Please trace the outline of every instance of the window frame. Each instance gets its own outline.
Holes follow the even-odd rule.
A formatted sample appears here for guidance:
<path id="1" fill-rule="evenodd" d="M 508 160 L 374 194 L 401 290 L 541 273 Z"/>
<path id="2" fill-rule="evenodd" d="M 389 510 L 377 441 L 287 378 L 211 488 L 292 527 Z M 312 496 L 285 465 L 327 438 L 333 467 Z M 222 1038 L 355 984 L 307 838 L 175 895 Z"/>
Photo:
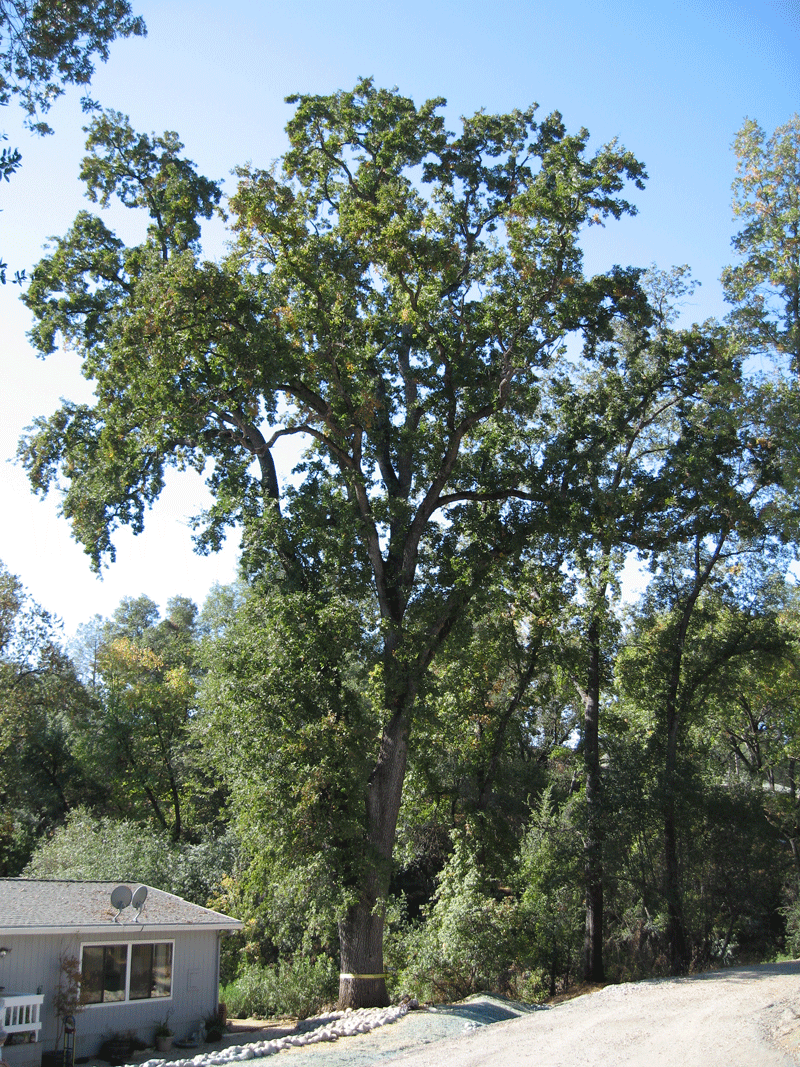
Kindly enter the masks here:
<path id="1" fill-rule="evenodd" d="M 110 1008 L 140 1004 L 148 1004 L 169 1002 L 173 999 L 175 964 L 175 939 L 171 938 L 148 940 L 141 939 L 80 942 L 80 958 L 81 974 L 84 969 L 84 949 L 127 948 L 125 971 L 124 996 L 118 1000 L 107 1000 L 84 1002 L 82 1006 L 89 1009 Z M 168 996 L 131 998 L 130 993 L 132 962 L 132 951 L 135 946 L 154 946 L 170 945 L 171 950 L 169 992 Z"/>

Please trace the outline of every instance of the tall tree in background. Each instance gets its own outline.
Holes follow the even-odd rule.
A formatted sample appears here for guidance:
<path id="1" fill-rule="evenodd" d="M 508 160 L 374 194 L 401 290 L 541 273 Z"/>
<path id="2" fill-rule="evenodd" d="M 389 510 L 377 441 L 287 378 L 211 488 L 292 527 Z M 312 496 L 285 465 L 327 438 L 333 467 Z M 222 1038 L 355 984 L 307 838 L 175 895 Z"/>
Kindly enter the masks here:
<path id="1" fill-rule="evenodd" d="M 51 832 L 72 806 L 94 794 L 75 753 L 75 740 L 93 712 L 91 698 L 77 678 L 71 662 L 60 647 L 57 621 L 31 599 L 20 580 L 0 565 L 0 869 L 5 874 L 19 874 L 38 836 Z"/>
<path id="2" fill-rule="evenodd" d="M 430 886 L 445 861 L 454 837 L 469 839 L 469 846 L 492 878 L 504 878 L 523 828 L 530 815 L 530 798 L 539 794 L 546 784 L 546 764 L 550 751 L 564 744 L 576 729 L 572 706 L 560 698 L 552 634 L 562 614 L 566 587 L 555 540 L 535 545 L 541 554 L 498 571 L 471 605 L 471 611 L 456 622 L 422 689 L 411 742 L 409 770 L 401 813 L 401 847 L 405 860 L 398 884 L 413 886 L 417 875 Z"/>
<path id="3" fill-rule="evenodd" d="M 613 676 L 613 664 L 619 629 L 618 607 L 619 577 L 627 555 L 634 549 L 642 553 L 681 535 L 692 515 L 672 507 L 672 525 L 667 533 L 663 518 L 686 471 L 675 462 L 692 416 L 699 405 L 705 411 L 711 396 L 736 373 L 708 330 L 676 330 L 679 303 L 695 289 L 686 266 L 665 273 L 651 268 L 641 280 L 649 302 L 637 316 L 629 315 L 615 324 L 614 334 L 588 353 L 582 367 L 574 367 L 553 392 L 547 445 L 543 449 L 542 471 L 552 486 L 553 498 L 568 497 L 571 522 L 565 529 L 564 559 L 580 590 L 563 636 L 572 678 L 584 711 L 581 741 L 585 811 L 586 930 L 583 974 L 588 981 L 603 981 L 603 839 L 609 824 L 604 809 L 601 763 L 601 708 Z"/>
<path id="4" fill-rule="evenodd" d="M 737 160 L 737 175 L 732 185 L 734 216 L 746 223 L 731 242 L 741 261 L 723 271 L 722 280 L 726 296 L 736 307 L 731 318 L 744 333 L 749 344 L 761 350 L 778 352 L 787 356 L 795 373 L 800 371 L 800 115 L 795 114 L 785 125 L 779 126 L 768 139 L 758 122 L 748 119 L 738 133 L 733 145 Z"/>
<path id="5" fill-rule="evenodd" d="M 735 773 L 724 747 L 727 726 L 741 719 L 741 707 L 753 699 L 744 681 L 753 668 L 766 675 L 787 655 L 790 647 L 779 623 L 773 582 L 763 580 L 769 568 L 769 553 L 752 561 L 747 546 L 732 539 L 725 554 L 706 575 L 691 571 L 686 550 L 671 554 L 635 614 L 617 663 L 618 695 L 648 739 L 642 761 L 653 766 L 649 788 L 649 807 L 660 820 L 661 855 L 652 876 L 653 890 L 650 907 L 664 914 L 666 963 L 673 974 L 711 964 L 714 936 L 729 943 L 733 929 L 745 913 L 765 912 L 776 904 L 764 879 L 761 893 L 745 885 L 759 865 L 753 858 L 762 845 L 776 857 L 780 835 L 771 833 L 763 810 L 767 798 L 759 772 L 743 767 Z M 737 872 L 733 856 L 736 849 L 753 852 Z M 710 544 L 699 560 L 708 569 L 716 546 Z M 768 740 L 762 736 L 759 744 L 766 755 Z"/>
<path id="6" fill-rule="evenodd" d="M 162 489 L 164 466 L 214 466 L 209 480 L 215 499 L 199 544 L 215 548 L 230 522 L 243 523 L 244 564 L 254 573 L 282 570 L 287 591 L 323 602 L 334 594 L 371 601 L 359 647 L 372 648 L 377 730 L 359 812 L 358 881 L 348 887 L 341 924 L 341 1003 L 346 1006 L 385 1002 L 382 951 L 383 914 L 415 705 L 422 682 L 456 622 L 505 557 L 519 550 L 534 530 L 552 521 L 537 490 L 540 394 L 570 329 L 603 336 L 621 305 L 639 298 L 634 271 L 584 279 L 578 235 L 584 226 L 634 210 L 618 195 L 627 179 L 642 186 L 642 164 L 613 143 L 588 156 L 586 130 L 570 136 L 557 113 L 537 123 L 534 109 L 467 118 L 457 136 L 446 131 L 437 99 L 421 105 L 362 80 L 352 92 L 292 98 L 297 110 L 288 127 L 291 149 L 270 172 L 245 167 L 231 205 L 239 247 L 220 265 L 199 262 L 200 218 L 210 216 L 221 194 L 184 159 L 175 134 L 152 139 L 134 133 L 123 117 L 110 113 L 92 121 L 83 172 L 90 198 L 106 204 L 112 195 L 150 214 L 147 240 L 129 249 L 96 217 L 85 212 L 37 269 L 25 300 L 39 320 L 31 336 L 42 353 L 53 352 L 58 334 L 82 354 L 84 374 L 96 382 L 95 406 L 67 405 L 34 427 L 20 450 L 34 486 L 44 492 L 60 476 L 65 487 L 62 508 L 96 565 L 113 550 L 111 536 L 119 522 L 142 528 L 145 510 Z M 280 487 L 271 450 L 285 436 L 300 436 L 310 445 L 299 485 Z"/>
<path id="7" fill-rule="evenodd" d="M 732 777 L 751 782 L 764 798 L 766 817 L 776 827 L 782 847 L 789 853 L 800 889 L 800 822 L 798 816 L 797 762 L 798 756 L 798 708 L 800 704 L 800 675 L 798 655 L 797 589 L 775 581 L 771 590 L 776 634 L 769 647 L 762 639 L 752 654 L 739 656 L 735 664 L 720 677 L 711 677 L 706 684 L 709 690 L 707 701 L 715 731 Z M 761 618 L 767 614 L 759 603 Z"/>
<path id="8" fill-rule="evenodd" d="M 108 812 L 152 825 L 178 842 L 187 835 L 186 807 L 202 776 L 194 765 L 190 721 L 195 705 L 196 677 L 196 606 L 184 597 L 171 598 L 162 621 L 156 604 L 146 596 L 123 599 L 111 619 L 89 628 L 85 636 L 97 645 L 85 676 L 93 678 L 97 710 L 81 739 L 83 761 L 102 785 Z"/>
<path id="9" fill-rule="evenodd" d="M 651 567 L 655 575 L 645 599 L 653 615 L 660 615 L 652 628 L 653 643 L 646 654 L 650 662 L 649 680 L 641 679 L 656 712 L 663 762 L 660 789 L 663 821 L 664 885 L 670 967 L 674 974 L 684 972 L 692 962 L 683 907 L 683 890 L 679 859 L 679 761 L 697 684 L 697 676 L 687 681 L 687 660 L 695 630 L 699 603 L 711 586 L 734 585 L 734 578 L 750 559 L 779 558 L 782 544 L 796 528 L 796 514 L 791 493 L 785 493 L 783 473 L 764 430 L 764 419 L 770 417 L 769 401 L 758 387 L 746 388 L 739 380 L 737 360 L 715 390 L 708 390 L 682 414 L 683 431 L 665 452 L 665 465 L 672 476 L 673 492 L 659 513 L 659 520 L 672 534 L 651 552 Z M 718 337 L 721 353 L 729 351 L 724 334 Z"/>

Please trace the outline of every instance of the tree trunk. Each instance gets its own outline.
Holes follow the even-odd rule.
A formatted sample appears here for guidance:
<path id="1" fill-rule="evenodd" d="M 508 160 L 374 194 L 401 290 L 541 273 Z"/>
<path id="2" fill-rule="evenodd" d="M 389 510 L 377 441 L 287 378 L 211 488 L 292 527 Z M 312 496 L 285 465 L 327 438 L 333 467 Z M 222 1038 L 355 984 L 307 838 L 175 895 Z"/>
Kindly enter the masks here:
<path id="1" fill-rule="evenodd" d="M 712 572 L 721 553 L 729 532 L 729 527 L 725 527 L 719 534 L 713 551 L 704 564 L 701 559 L 701 538 L 695 544 L 694 581 L 681 612 L 665 698 L 666 744 L 663 790 L 663 826 L 665 873 L 665 895 L 667 907 L 667 942 L 671 973 L 675 975 L 685 974 L 689 967 L 690 959 L 684 915 L 678 851 L 678 841 L 675 799 L 677 786 L 676 776 L 680 723 L 680 695 L 682 662 L 689 625 L 696 603 Z"/>
<path id="2" fill-rule="evenodd" d="M 599 748 L 600 667 L 599 626 L 595 616 L 589 626 L 589 666 L 587 690 L 584 697 L 584 722 L 583 755 L 586 780 L 587 829 L 584 853 L 586 919 L 584 945 L 584 981 L 600 982 L 604 980 L 604 969 L 602 956 L 603 934 L 602 808 Z"/>
<path id="3" fill-rule="evenodd" d="M 416 694 L 415 681 L 390 664 L 386 668 L 387 678 L 386 689 L 388 705 L 393 712 L 383 731 L 379 754 L 368 785 L 366 801 L 367 831 L 367 847 L 358 903 L 352 906 L 339 925 L 341 947 L 339 1003 L 341 1008 L 377 1007 L 388 1004 L 384 973 L 383 950 L 384 903 L 388 892 L 392 857 L 407 761 L 411 712 Z"/>
<path id="4" fill-rule="evenodd" d="M 674 669 L 667 700 L 667 742 L 665 768 L 663 818 L 665 873 L 665 895 L 667 907 L 667 920 L 666 935 L 671 975 L 685 974 L 689 965 L 689 958 L 683 913 L 678 850 L 678 840 L 675 801 L 677 757 L 679 726 L 679 715 L 676 704 L 676 698 L 679 681 L 678 660 Z"/>
<path id="5" fill-rule="evenodd" d="M 689 967 L 689 957 L 683 912 L 679 870 L 676 824 L 674 806 L 674 798 L 669 797 L 665 806 L 664 831 L 665 859 L 665 893 L 667 904 L 667 922 L 666 933 L 671 974 L 676 975 L 686 974 Z"/>
<path id="6" fill-rule="evenodd" d="M 383 934 L 384 920 L 382 910 L 375 912 L 365 903 L 353 906 L 339 925 L 340 943 L 340 970 L 339 1005 L 341 1009 L 352 1008 L 386 1006 L 389 1002 L 385 982 L 383 958 Z"/>

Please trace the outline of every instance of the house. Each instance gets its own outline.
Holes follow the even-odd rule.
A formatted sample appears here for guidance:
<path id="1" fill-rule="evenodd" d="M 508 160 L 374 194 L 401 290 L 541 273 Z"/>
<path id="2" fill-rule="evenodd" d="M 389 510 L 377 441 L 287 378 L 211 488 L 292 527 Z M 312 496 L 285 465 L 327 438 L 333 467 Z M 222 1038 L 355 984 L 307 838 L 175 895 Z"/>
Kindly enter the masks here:
<path id="1" fill-rule="evenodd" d="M 220 940 L 224 933 L 241 929 L 242 923 L 226 915 L 190 903 L 174 895 L 134 883 L 56 881 L 0 878 L 0 1024 L 9 1036 L 0 1055 L 13 1067 L 40 1067 L 43 1052 L 55 1049 L 60 1029 L 53 997 L 65 983 L 62 961 L 71 955 L 80 968 L 80 998 L 83 1005 L 75 1017 L 75 1055 L 94 1055 L 109 1036 L 130 1031 L 150 1042 L 156 1025 L 169 1015 L 169 1026 L 178 1039 L 189 1035 L 218 1007 Z"/>

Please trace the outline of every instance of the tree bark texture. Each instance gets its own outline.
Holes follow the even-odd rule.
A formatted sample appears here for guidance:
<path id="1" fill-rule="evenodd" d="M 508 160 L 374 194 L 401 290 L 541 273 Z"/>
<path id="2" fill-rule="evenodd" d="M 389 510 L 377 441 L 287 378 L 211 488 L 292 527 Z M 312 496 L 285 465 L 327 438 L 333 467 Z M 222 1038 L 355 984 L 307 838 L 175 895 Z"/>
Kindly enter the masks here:
<path id="1" fill-rule="evenodd" d="M 389 1002 L 383 970 L 383 933 L 384 919 L 382 911 L 372 911 L 366 903 L 359 903 L 349 910 L 345 919 L 339 924 L 340 944 L 340 970 L 339 1005 L 341 1009 L 369 1006 L 386 1006 Z"/>

